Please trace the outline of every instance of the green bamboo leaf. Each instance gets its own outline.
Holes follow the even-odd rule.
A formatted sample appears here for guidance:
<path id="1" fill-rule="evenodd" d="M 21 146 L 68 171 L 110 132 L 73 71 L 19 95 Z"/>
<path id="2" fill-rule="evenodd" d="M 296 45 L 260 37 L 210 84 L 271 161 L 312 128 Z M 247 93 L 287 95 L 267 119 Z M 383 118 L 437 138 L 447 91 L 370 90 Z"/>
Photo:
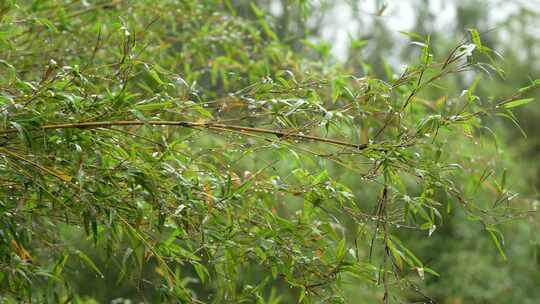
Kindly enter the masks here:
<path id="1" fill-rule="evenodd" d="M 155 82 L 156 82 L 160 85 L 162 85 L 165 83 L 161 79 L 158 73 L 153 69 L 152 69 L 148 71 L 149 74 Z"/>
<path id="2" fill-rule="evenodd" d="M 139 104 L 134 107 L 136 109 L 142 111 L 162 110 L 163 110 L 173 105 L 173 102 L 169 101 L 165 102 L 163 102 L 149 103 Z"/>
<path id="3" fill-rule="evenodd" d="M 420 40 L 420 41 L 424 40 L 424 37 L 423 37 L 419 34 L 415 32 L 403 31 L 398 31 L 399 33 L 404 35 L 412 39 L 413 40 Z"/>
<path id="4" fill-rule="evenodd" d="M 209 277 L 209 273 L 206 267 L 199 263 L 195 262 L 194 261 L 193 266 L 198 276 L 203 284 L 205 283 L 207 278 Z"/>
<path id="5" fill-rule="evenodd" d="M 441 277 L 439 276 L 441 275 L 432 269 L 427 267 L 423 267 L 424 271 L 429 273 L 437 277 Z"/>
<path id="6" fill-rule="evenodd" d="M 535 99 L 533 98 L 525 98 L 523 99 L 519 99 L 506 103 L 503 104 L 504 107 L 508 109 L 508 108 L 512 108 L 524 105 L 529 103 L 533 101 Z"/>
<path id="7" fill-rule="evenodd" d="M 479 32 L 475 29 L 472 28 L 468 29 L 469 33 L 470 33 L 472 42 L 475 44 L 478 50 L 482 50 L 483 48 Z"/>
<path id="8" fill-rule="evenodd" d="M 268 24 L 265 19 L 265 12 L 259 8 L 257 6 L 254 1 L 250 3 L 252 11 L 254 12 L 258 19 L 259 23 L 261 26 L 266 35 L 272 39 L 272 40 L 277 41 L 278 39 L 277 35 L 275 33 Z"/>
<path id="9" fill-rule="evenodd" d="M 502 241 L 502 236 L 498 230 L 494 228 L 490 227 L 486 227 L 486 229 L 489 233 L 500 255 L 503 259 L 505 262 L 507 259 L 507 258 L 502 247 L 501 241 L 499 241 L 499 239 L 498 235 L 501 235 L 501 239 Z"/>
<path id="10" fill-rule="evenodd" d="M 104 278 L 104 275 L 92 260 L 90 257 L 89 257 L 83 252 L 79 250 L 76 250 L 75 253 L 83 262 L 93 270 L 102 278 Z"/>
<path id="11" fill-rule="evenodd" d="M 345 257 L 346 251 L 346 242 L 345 237 L 338 242 L 336 249 L 336 260 L 340 261 L 341 260 Z"/>

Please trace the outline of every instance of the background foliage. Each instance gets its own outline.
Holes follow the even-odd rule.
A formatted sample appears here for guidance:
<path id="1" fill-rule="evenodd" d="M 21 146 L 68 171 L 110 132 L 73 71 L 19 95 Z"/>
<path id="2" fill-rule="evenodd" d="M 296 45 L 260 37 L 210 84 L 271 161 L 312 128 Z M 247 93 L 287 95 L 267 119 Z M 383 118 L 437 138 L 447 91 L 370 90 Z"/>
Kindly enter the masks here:
<path id="1" fill-rule="evenodd" d="M 488 16 L 500 3 L 488 2 L 484 5 L 445 4 L 456 12 L 451 35 L 436 30 L 437 12 L 428 1 L 411 1 L 417 15 L 415 27 L 401 34 L 386 25 L 386 16 L 391 17 L 392 3 L 280 1 L 3 1 L 0 7 L 0 113 L 2 117 L 0 155 L 0 296 L 3 302 L 121 303 L 136 302 L 227 303 L 412 303 L 537 303 L 539 241 L 535 234 L 538 178 L 536 112 L 531 102 L 537 92 L 537 39 L 528 27 L 536 15 L 524 6 L 494 26 Z M 335 56 L 332 44 L 323 39 L 336 7 L 346 7 L 357 26 L 343 59 Z"/>

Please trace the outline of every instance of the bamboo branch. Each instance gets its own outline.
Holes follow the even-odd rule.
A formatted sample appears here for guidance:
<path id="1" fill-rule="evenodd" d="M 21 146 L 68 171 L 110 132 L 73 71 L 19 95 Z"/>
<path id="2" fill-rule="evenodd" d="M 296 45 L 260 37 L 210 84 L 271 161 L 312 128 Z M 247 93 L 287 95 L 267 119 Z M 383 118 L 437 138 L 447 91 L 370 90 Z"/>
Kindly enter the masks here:
<path id="1" fill-rule="evenodd" d="M 73 129 L 86 129 L 109 128 L 116 126 L 133 126 L 142 125 L 165 126 L 175 126 L 191 128 L 206 128 L 218 130 L 232 130 L 242 132 L 250 133 L 269 134 L 277 136 L 279 138 L 292 138 L 296 139 L 309 140 L 362 150 L 368 148 L 369 144 L 357 144 L 334 139 L 315 136 L 276 130 L 241 126 L 237 125 L 231 125 L 219 123 L 207 122 L 169 121 L 158 121 L 154 120 L 150 121 L 134 120 L 119 120 L 117 121 L 98 121 L 90 122 L 68 123 L 64 123 L 43 125 L 35 128 L 35 130 Z M 9 134 L 19 132 L 14 128 L 0 130 L 0 134 Z"/>

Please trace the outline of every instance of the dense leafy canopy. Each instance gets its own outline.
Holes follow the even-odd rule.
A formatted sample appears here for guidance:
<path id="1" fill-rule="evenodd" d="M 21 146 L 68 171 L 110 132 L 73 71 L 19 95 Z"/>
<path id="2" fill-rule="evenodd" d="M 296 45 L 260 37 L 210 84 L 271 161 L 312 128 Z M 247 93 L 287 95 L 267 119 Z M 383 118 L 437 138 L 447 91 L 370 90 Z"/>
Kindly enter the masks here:
<path id="1" fill-rule="evenodd" d="M 434 52 L 429 36 L 406 32 L 415 57 L 406 68 L 372 67 L 360 59 L 344 65 L 332 61 L 327 45 L 311 38 L 308 26 L 312 9 L 307 1 L 291 1 L 289 7 L 296 22 L 281 29 L 276 17 L 254 2 L 214 1 L 141 1 L 96 1 L 6 1 L 0 8 L 0 136 L 0 299 L 10 302 L 83 302 L 85 293 L 99 297 L 102 292 L 81 282 L 84 273 L 93 272 L 105 289 L 117 285 L 122 295 L 152 302 L 211 303 L 340 303 L 346 301 L 348 286 L 369 289 L 373 299 L 394 302 L 404 298 L 428 302 L 433 300 L 417 285 L 443 275 L 409 246 L 430 241 L 456 212 L 474 223 L 474 233 L 491 237 L 491 249 L 504 259 L 503 235 L 497 229 L 499 222 L 525 214 L 529 205 L 511 203 L 516 194 L 508 189 L 506 171 L 500 169 L 496 136 L 487 120 L 495 116 L 517 122 L 512 110 L 533 100 L 526 95 L 540 83 L 533 81 L 509 95 L 480 98 L 476 93 L 484 73 L 504 76 L 495 53 L 483 43 L 479 31 L 469 28 L 466 39 L 441 52 Z M 355 41 L 359 52 L 366 41 Z M 121 290 L 138 290 L 135 296 Z"/>

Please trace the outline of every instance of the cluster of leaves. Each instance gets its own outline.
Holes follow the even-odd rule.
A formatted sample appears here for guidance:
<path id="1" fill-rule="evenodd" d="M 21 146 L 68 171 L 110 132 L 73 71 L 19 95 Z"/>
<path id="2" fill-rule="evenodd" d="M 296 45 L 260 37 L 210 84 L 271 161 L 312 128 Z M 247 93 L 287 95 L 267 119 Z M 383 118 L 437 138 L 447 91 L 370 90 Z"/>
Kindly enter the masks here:
<path id="1" fill-rule="evenodd" d="M 72 282 L 82 264 L 100 276 L 116 275 L 115 282 L 133 282 L 140 298 L 151 296 L 165 301 L 230 303 L 296 301 L 343 302 L 342 284 L 351 283 L 376 287 L 386 303 L 399 296 L 397 290 L 435 273 L 398 238 L 401 231 L 421 232 L 418 237 L 429 237 L 443 224 L 444 214 L 458 207 L 492 236 L 497 249 L 505 256 L 496 224 L 502 216 L 515 215 L 504 175 L 492 194 L 495 203 L 474 200 L 480 184 L 495 178 L 478 165 L 479 161 L 454 149 L 465 138 L 481 138 L 487 129 L 481 118 L 493 113 L 515 120 L 510 109 L 532 101 L 521 97 L 540 84 L 539 80 L 500 100 L 480 100 L 475 94 L 479 77 L 461 94 L 440 87 L 439 80 L 476 69 L 500 71 L 477 31 L 470 30 L 470 38 L 443 56 L 433 54 L 428 37 L 407 33 L 420 49 L 418 60 L 397 74 L 390 70 L 385 80 L 305 55 L 319 53 L 316 44 L 306 42 L 303 50 L 281 41 L 270 16 L 253 2 L 248 13 L 239 14 L 231 1 L 112 1 L 90 4 L 85 1 L 5 1 L 0 8 L 0 114 L 2 118 L 0 156 L 0 287 L 3 301 L 70 301 L 79 294 Z M 101 263 L 67 237 L 70 233 L 85 237 L 107 260 Z M 422 95 L 427 87 L 440 89 L 440 96 Z M 306 1 L 291 2 L 307 14 Z M 476 62 L 486 58 L 490 64 Z"/>

